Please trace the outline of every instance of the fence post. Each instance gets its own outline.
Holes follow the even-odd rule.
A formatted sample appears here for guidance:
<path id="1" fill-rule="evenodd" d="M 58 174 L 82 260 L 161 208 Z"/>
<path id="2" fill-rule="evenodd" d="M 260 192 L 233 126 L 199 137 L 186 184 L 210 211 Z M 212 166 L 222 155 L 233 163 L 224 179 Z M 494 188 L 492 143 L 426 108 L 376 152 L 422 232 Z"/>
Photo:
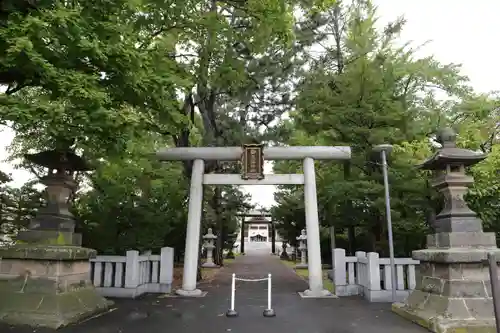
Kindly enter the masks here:
<path id="1" fill-rule="evenodd" d="M 174 253 L 174 249 L 170 247 L 162 247 L 160 255 L 160 265 L 159 284 L 171 284 L 173 280 L 173 275 Z"/>
<path id="2" fill-rule="evenodd" d="M 364 263 L 360 263 L 360 259 L 366 259 L 366 252 L 362 251 L 356 251 L 355 254 L 356 258 L 357 258 L 355 274 L 356 274 L 355 281 L 356 286 L 357 284 L 357 294 L 359 295 L 363 295 L 364 291 L 364 287 L 366 286 L 367 282 L 367 277 L 366 266 Z"/>
<path id="3" fill-rule="evenodd" d="M 139 284 L 139 252 L 135 250 L 130 250 L 126 252 L 125 274 L 125 288 L 137 288 Z"/>
<path id="4" fill-rule="evenodd" d="M 366 258 L 366 252 L 362 251 L 357 251 L 356 250 L 355 255 L 357 259 L 356 266 L 356 276 L 355 283 L 358 285 L 363 286 L 366 282 L 366 278 L 363 271 L 362 266 L 363 264 L 358 260 L 361 258 Z"/>
<path id="5" fill-rule="evenodd" d="M 498 298 L 499 287 L 498 272 L 498 266 L 496 257 L 495 252 L 490 252 L 487 256 L 489 267 L 489 271 L 491 287 L 491 291 L 493 300 L 494 315 L 496 324 L 496 332 L 499 333 L 500 331 L 500 301 Z"/>
<path id="6" fill-rule="evenodd" d="M 374 252 L 368 252 L 367 255 L 367 280 L 368 278 L 367 285 L 367 291 L 364 297 L 371 301 L 373 297 L 372 292 L 381 291 L 380 268 L 379 254 Z"/>
<path id="7" fill-rule="evenodd" d="M 345 249 L 337 248 L 334 251 L 334 255 L 333 282 L 336 288 L 347 285 L 346 268 L 346 254 Z"/>

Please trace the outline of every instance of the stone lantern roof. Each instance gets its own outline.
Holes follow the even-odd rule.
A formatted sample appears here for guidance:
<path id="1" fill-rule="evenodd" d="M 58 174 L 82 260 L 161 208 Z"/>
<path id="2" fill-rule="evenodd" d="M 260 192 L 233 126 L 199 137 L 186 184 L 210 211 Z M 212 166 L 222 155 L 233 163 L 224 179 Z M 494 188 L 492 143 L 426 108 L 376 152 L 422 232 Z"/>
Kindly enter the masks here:
<path id="1" fill-rule="evenodd" d="M 51 170 L 78 171 L 87 171 L 92 170 L 92 167 L 81 157 L 77 155 L 73 152 L 69 150 L 48 150 L 33 154 L 24 154 L 25 159 L 33 163 L 47 168 Z"/>
<path id="2" fill-rule="evenodd" d="M 300 241 L 305 241 L 307 240 L 307 236 L 306 231 L 307 230 L 303 229 L 302 228 L 301 233 L 299 236 L 298 235 L 296 239 Z"/>
<path id="3" fill-rule="evenodd" d="M 454 130 L 450 128 L 445 128 L 440 130 L 437 136 L 437 141 L 442 144 L 442 147 L 432 156 L 418 167 L 425 170 L 445 170 L 448 165 L 462 165 L 466 167 L 471 166 L 485 159 L 487 156 L 486 154 L 478 153 L 471 150 L 456 147 L 456 138 L 457 136 Z"/>
<path id="4" fill-rule="evenodd" d="M 203 237 L 203 239 L 208 240 L 214 240 L 218 238 L 214 233 L 213 235 L 213 232 L 212 228 L 208 228 L 207 235 L 206 233 Z"/>

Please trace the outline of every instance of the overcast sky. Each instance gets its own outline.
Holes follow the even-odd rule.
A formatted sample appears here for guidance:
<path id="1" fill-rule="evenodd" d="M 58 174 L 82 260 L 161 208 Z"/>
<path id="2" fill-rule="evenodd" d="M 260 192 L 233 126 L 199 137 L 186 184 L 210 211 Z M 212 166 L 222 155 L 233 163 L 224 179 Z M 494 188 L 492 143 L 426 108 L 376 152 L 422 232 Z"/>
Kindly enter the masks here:
<path id="1" fill-rule="evenodd" d="M 402 35 L 402 41 L 412 41 L 417 45 L 430 41 L 421 51 L 423 55 L 434 55 L 440 62 L 447 62 L 459 63 L 463 65 L 463 73 L 469 77 L 473 86 L 477 91 L 486 92 L 500 89 L 500 68 L 498 63 L 499 55 L 495 41 L 500 31 L 500 20 L 497 15 L 500 11 L 500 0 L 477 0 L 473 2 L 456 0 L 374 0 L 379 9 L 380 25 L 403 15 L 408 21 Z M 274 186 L 244 186 L 245 191 L 252 194 L 253 202 L 264 207 L 270 207 L 274 202 L 273 196 Z M 15 170 L 8 163 L 1 163 L 0 167 L 2 171 L 12 173 L 14 180 L 14 185 L 19 186 L 32 177 L 27 171 Z M 4 160 L 7 156 L 6 148 L 11 142 L 13 135 L 10 131 L 5 130 L 0 133 L 0 160 Z M 271 165 L 267 164 L 265 169 L 268 174 L 271 170 Z"/>

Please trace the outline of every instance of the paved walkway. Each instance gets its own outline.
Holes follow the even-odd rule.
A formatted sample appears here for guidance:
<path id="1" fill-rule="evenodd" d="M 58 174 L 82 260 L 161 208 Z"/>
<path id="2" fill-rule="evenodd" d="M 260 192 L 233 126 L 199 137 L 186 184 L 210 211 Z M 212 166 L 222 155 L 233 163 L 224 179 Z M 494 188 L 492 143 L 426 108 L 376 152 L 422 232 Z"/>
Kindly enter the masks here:
<path id="1" fill-rule="evenodd" d="M 249 255 L 238 257 L 235 262 L 222 269 L 214 281 L 209 285 L 201 285 L 201 289 L 209 291 L 205 298 L 188 299 L 184 298 L 160 298 L 152 295 L 136 300 L 120 300 L 116 302 L 117 310 L 74 327 L 67 327 L 57 331 L 61 333 L 215 333 L 231 332 L 236 333 L 359 333 L 423 333 L 427 331 L 391 313 L 389 304 L 369 303 L 359 298 L 319 299 L 301 299 L 296 292 L 306 290 L 307 284 L 288 267 L 282 264 L 277 257 L 267 255 Z M 241 316 L 234 318 L 226 318 L 225 313 L 229 305 L 231 275 L 234 271 L 240 277 L 253 278 L 265 277 L 270 272 L 273 276 L 273 307 L 278 315 L 273 318 L 266 318 L 261 315 L 266 306 L 267 299 L 266 282 L 237 282 L 236 299 L 236 309 Z M 31 328 L 10 328 L 0 325 L 0 333 L 23 333 L 34 332 Z M 44 333 L 51 330 L 39 329 L 35 332 Z"/>

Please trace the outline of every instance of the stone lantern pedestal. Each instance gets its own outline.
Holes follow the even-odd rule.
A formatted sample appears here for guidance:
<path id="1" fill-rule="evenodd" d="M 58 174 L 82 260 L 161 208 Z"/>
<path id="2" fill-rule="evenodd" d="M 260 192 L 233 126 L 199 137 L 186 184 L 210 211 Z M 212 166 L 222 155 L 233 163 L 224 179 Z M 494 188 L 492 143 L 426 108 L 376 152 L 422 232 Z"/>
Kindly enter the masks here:
<path id="1" fill-rule="evenodd" d="M 435 217 L 435 234 L 427 236 L 427 249 L 414 251 L 413 258 L 420 261 L 420 273 L 417 277 L 417 286 L 403 304 L 393 304 L 393 311 L 436 333 L 481 332 L 496 332 L 488 267 L 486 261 L 488 252 L 500 252 L 497 247 L 494 233 L 483 233 L 481 221 L 467 205 L 463 197 L 467 190 L 467 186 L 473 183 L 473 179 L 465 173 L 465 167 L 476 164 L 487 156 L 455 147 L 455 133 L 450 129 L 444 129 L 438 138 L 443 147 L 432 157 L 424 163 L 421 168 L 435 171 L 433 186 L 444 195 L 444 209 Z"/>
<path id="2" fill-rule="evenodd" d="M 74 154 L 50 151 L 28 156 L 27 159 L 39 165 L 46 166 L 50 173 L 40 181 L 47 186 L 46 191 L 48 202 L 47 206 L 39 210 L 37 215 L 30 223 L 28 231 L 19 232 L 15 246 L 0 248 L 0 320 L 12 324 L 25 324 L 36 327 L 58 328 L 73 323 L 107 309 L 112 303 L 97 293 L 90 279 L 90 258 L 96 255 L 96 250 L 81 247 L 81 236 L 74 233 L 75 222 L 68 208 L 68 198 L 75 185 L 72 179 L 72 171 L 87 170 L 80 158 Z"/>
<path id="3" fill-rule="evenodd" d="M 296 264 L 296 268 L 299 269 L 303 269 L 308 268 L 307 259 L 307 239 L 306 230 L 302 228 L 301 235 L 297 237 L 298 242 L 299 240 L 299 245 L 298 249 L 300 250 L 301 254 L 301 262 L 298 264 Z"/>
<path id="4" fill-rule="evenodd" d="M 235 242 L 237 237 L 237 233 L 233 233 L 228 235 L 228 241 L 230 244 L 228 252 L 226 256 L 226 259 L 235 259 L 234 250 L 233 252 Z"/>
<path id="5" fill-rule="evenodd" d="M 207 257 L 205 263 L 202 264 L 202 267 L 211 268 L 218 268 L 219 266 L 214 263 L 213 258 L 213 252 L 215 248 L 215 239 L 217 239 L 217 236 L 213 234 L 212 229 L 213 228 L 209 228 L 207 234 L 202 237 L 204 238 L 205 242 L 204 246 L 207 252 Z"/>
<path id="6" fill-rule="evenodd" d="M 283 260 L 289 260 L 289 257 L 287 251 L 287 244 L 288 243 L 284 242 L 282 244 L 282 251 L 280 255 L 280 259 Z"/>

